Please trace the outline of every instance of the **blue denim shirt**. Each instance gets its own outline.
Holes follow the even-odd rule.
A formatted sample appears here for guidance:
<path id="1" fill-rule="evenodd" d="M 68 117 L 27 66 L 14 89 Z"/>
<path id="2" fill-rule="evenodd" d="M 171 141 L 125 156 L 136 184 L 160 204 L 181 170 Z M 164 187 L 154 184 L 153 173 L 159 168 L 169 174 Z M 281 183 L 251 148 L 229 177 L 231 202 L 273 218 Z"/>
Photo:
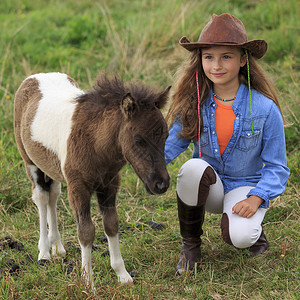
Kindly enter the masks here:
<path id="1" fill-rule="evenodd" d="M 289 169 L 287 168 L 285 136 L 282 117 L 278 108 L 274 102 L 255 90 L 251 90 L 252 98 L 252 114 L 254 129 L 254 133 L 252 135 L 249 93 L 248 87 L 241 83 L 232 107 L 236 117 L 234 123 L 233 134 L 227 146 L 222 155 L 220 155 L 215 123 L 215 117 L 216 105 L 211 91 L 209 98 L 203 103 L 203 126 L 200 139 L 201 151 L 201 158 L 208 162 L 215 170 L 218 174 L 224 185 L 224 192 L 226 193 L 240 186 L 255 186 L 247 196 L 254 195 L 261 197 L 264 201 L 260 207 L 267 208 L 269 205 L 269 201 L 283 193 L 289 176 Z M 178 137 L 182 129 L 181 121 L 177 120 L 170 128 L 168 137 L 165 147 L 165 159 L 167 164 L 188 148 L 191 140 Z M 193 158 L 199 158 L 198 145 L 198 141 L 193 141 Z"/>

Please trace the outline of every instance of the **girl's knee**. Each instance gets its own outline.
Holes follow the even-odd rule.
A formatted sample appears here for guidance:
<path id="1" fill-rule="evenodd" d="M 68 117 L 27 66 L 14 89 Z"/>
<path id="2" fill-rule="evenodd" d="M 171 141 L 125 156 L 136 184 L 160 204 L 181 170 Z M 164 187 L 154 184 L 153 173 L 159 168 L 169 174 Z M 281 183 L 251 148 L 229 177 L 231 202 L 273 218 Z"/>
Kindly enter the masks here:
<path id="1" fill-rule="evenodd" d="M 208 163 L 203 160 L 199 159 L 191 159 L 184 164 L 181 168 L 178 175 L 177 180 L 177 193 L 180 199 L 185 203 L 189 205 L 200 206 L 205 204 L 209 191 L 211 185 L 215 183 L 217 178 L 214 170 Z"/>
<path id="2" fill-rule="evenodd" d="M 240 249 L 248 248 L 254 244 L 259 237 L 258 230 L 256 229 L 252 229 L 254 230 L 248 229 L 250 230 L 243 231 L 239 230 L 235 230 L 232 232 L 230 232 L 231 240 L 233 245 L 237 248 L 242 248 Z"/>
<path id="3" fill-rule="evenodd" d="M 256 227 L 252 227 L 249 223 L 246 222 L 230 226 L 229 222 L 230 222 L 228 217 L 226 213 L 224 213 L 222 217 L 221 223 L 222 237 L 225 242 L 236 247 L 236 248 L 240 248 L 242 249 L 247 248 L 253 245 L 258 239 L 261 233 L 261 226 Z"/>
<path id="4" fill-rule="evenodd" d="M 190 178 L 196 176 L 202 176 L 202 175 L 206 168 L 210 166 L 207 162 L 201 159 L 191 159 L 184 163 L 180 169 L 178 176 L 179 182 L 181 178 L 185 178 L 188 177 Z"/>

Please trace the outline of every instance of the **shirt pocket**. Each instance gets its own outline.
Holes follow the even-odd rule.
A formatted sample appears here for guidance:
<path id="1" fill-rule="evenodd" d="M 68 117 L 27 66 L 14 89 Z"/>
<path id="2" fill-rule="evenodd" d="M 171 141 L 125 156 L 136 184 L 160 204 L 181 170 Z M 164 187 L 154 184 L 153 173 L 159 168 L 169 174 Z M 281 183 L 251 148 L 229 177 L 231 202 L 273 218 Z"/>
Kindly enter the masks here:
<path id="1" fill-rule="evenodd" d="M 236 148 L 242 151 L 244 151 L 246 152 L 256 147 L 258 143 L 260 134 L 260 130 L 255 131 L 253 135 L 252 133 L 253 132 L 248 130 L 246 131 L 242 131 L 242 132 L 236 146 Z"/>
<path id="2" fill-rule="evenodd" d="M 202 131 L 200 135 L 200 145 L 202 146 L 206 146 L 208 144 L 209 138 L 208 127 L 206 127 L 204 126 Z"/>

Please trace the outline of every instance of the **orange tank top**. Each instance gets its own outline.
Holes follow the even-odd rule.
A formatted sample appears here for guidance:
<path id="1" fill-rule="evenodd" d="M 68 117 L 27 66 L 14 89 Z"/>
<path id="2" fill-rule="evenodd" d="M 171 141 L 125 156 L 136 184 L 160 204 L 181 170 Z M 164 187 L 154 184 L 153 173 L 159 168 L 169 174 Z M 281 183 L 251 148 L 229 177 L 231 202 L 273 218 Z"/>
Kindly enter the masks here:
<path id="1" fill-rule="evenodd" d="M 222 104 L 217 100 L 215 99 L 217 106 L 215 113 L 215 123 L 217 135 L 219 146 L 220 154 L 222 155 L 232 135 L 233 131 L 234 121 L 236 117 L 231 106 L 226 106 Z"/>

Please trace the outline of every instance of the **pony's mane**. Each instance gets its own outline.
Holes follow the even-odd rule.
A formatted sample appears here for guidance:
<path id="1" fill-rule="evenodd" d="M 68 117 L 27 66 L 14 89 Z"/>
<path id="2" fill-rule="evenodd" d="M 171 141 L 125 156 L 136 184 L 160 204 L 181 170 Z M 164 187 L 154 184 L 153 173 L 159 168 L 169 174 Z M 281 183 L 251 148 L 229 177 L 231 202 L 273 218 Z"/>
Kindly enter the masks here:
<path id="1" fill-rule="evenodd" d="M 108 109 L 119 105 L 124 97 L 129 93 L 138 102 L 140 106 L 152 106 L 155 94 L 155 91 L 146 86 L 141 82 L 132 82 L 125 84 L 123 80 L 115 76 L 115 77 L 110 78 L 105 74 L 101 74 L 96 80 L 96 84 L 94 85 L 92 90 L 86 92 L 77 98 L 77 101 L 82 102 L 90 101 L 98 105 Z"/>

